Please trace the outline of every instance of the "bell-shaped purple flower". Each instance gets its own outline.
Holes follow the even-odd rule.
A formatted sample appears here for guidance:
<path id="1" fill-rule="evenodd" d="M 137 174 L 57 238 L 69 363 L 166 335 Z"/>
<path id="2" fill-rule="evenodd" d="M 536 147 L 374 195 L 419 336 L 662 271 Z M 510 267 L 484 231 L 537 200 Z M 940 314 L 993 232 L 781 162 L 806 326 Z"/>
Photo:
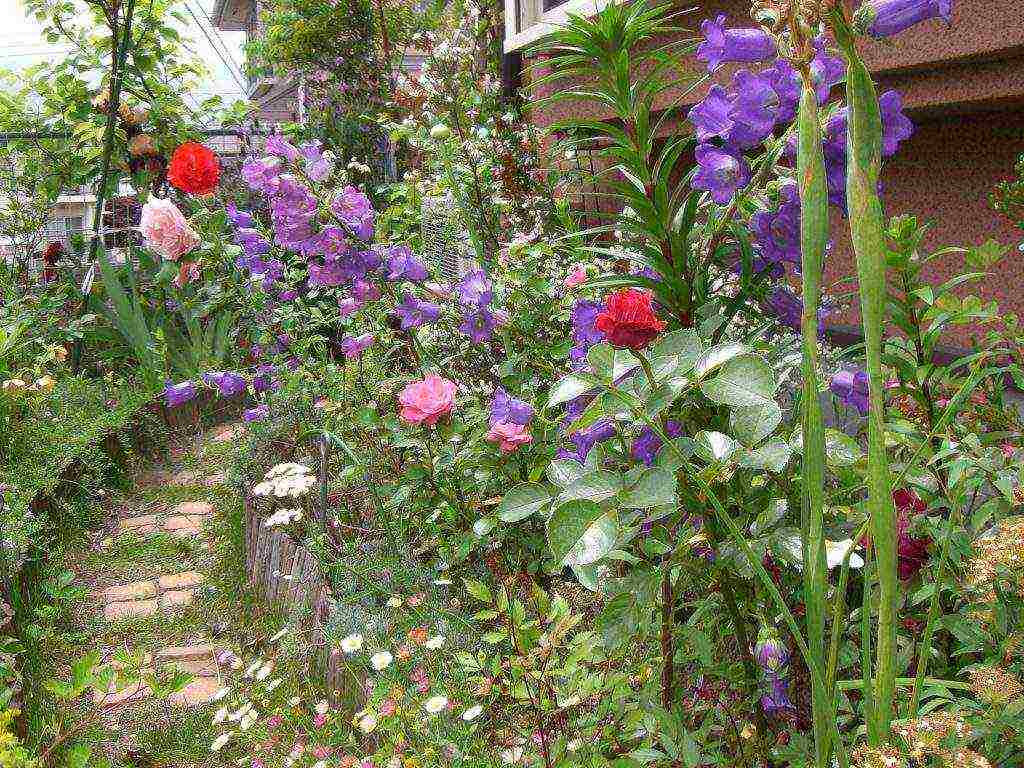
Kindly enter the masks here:
<path id="1" fill-rule="evenodd" d="M 894 90 L 888 90 L 879 97 L 879 105 L 881 116 L 883 132 L 882 141 L 882 157 L 890 157 L 896 154 L 900 142 L 910 138 L 914 131 L 914 123 L 902 112 L 903 106 L 901 94 Z"/>
<path id="2" fill-rule="evenodd" d="M 530 423 L 534 415 L 534 410 L 533 406 L 522 400 L 510 396 L 503 387 L 497 387 L 490 408 L 490 425 L 501 422 L 525 426 Z"/>
<path id="3" fill-rule="evenodd" d="M 787 183 L 780 189 L 780 206 L 774 211 L 760 211 L 751 218 L 750 228 L 754 236 L 755 247 L 764 261 L 779 264 L 789 263 L 799 269 L 801 262 L 800 235 L 800 204 L 796 183 Z"/>
<path id="4" fill-rule="evenodd" d="M 339 316 L 346 317 L 352 314 L 362 307 L 364 302 L 354 297 L 340 297 L 338 300 Z"/>
<path id="5" fill-rule="evenodd" d="M 241 210 L 233 203 L 228 202 L 226 206 L 226 211 L 229 221 L 236 227 L 250 228 L 254 227 L 255 223 L 253 218 L 250 213 Z"/>
<path id="6" fill-rule="evenodd" d="M 354 281 L 351 291 L 353 298 L 361 302 L 368 302 L 375 301 L 380 298 L 381 294 L 380 288 L 374 283 L 362 279 Z"/>
<path id="7" fill-rule="evenodd" d="M 795 332 L 801 332 L 801 321 L 803 310 L 803 302 L 800 296 L 784 285 L 778 285 L 772 291 L 764 302 L 765 309 L 779 320 L 780 324 L 789 328 Z M 818 309 L 817 317 L 818 323 L 817 332 L 820 337 L 825 329 L 825 320 L 830 313 L 829 307 L 823 306 Z"/>
<path id="8" fill-rule="evenodd" d="M 755 74 L 745 69 L 740 69 L 733 77 L 732 86 L 736 95 L 730 114 L 735 126 L 727 133 L 726 142 L 735 148 L 746 149 L 755 147 L 771 134 L 775 126 L 779 100 L 772 84 L 771 78 L 763 74 Z"/>
<path id="9" fill-rule="evenodd" d="M 591 449 L 598 443 L 612 438 L 615 434 L 614 424 L 611 420 L 603 419 L 586 428 L 573 433 L 568 437 L 573 446 L 573 451 L 562 447 L 558 452 L 558 458 L 576 460 L 581 464 L 585 463 Z"/>
<path id="10" fill-rule="evenodd" d="M 468 307 L 458 328 L 460 332 L 469 337 L 473 343 L 480 344 L 487 342 L 491 337 L 498 324 L 498 318 L 484 305 L 483 307 Z"/>
<path id="11" fill-rule="evenodd" d="M 696 57 L 707 64 L 708 71 L 713 72 L 724 62 L 758 62 L 776 54 L 776 46 L 771 37 L 761 29 L 753 28 L 725 29 L 726 15 L 718 15 L 715 20 L 707 19 L 701 23 L 701 31 L 705 40 L 698 46 Z"/>
<path id="12" fill-rule="evenodd" d="M 356 337 L 344 337 L 341 342 L 341 346 L 344 356 L 349 359 L 354 359 L 360 357 L 362 353 L 374 343 L 375 337 L 373 333 L 366 333 Z"/>
<path id="13" fill-rule="evenodd" d="M 789 651 L 775 630 L 763 626 L 759 633 L 757 642 L 753 650 L 753 654 L 755 659 L 765 672 L 777 675 L 789 661 L 790 657 Z"/>
<path id="14" fill-rule="evenodd" d="M 830 54 L 827 48 L 827 40 L 821 36 L 814 40 L 814 46 L 817 52 L 810 65 L 811 76 L 819 104 L 825 104 L 829 100 L 833 87 L 844 80 L 846 68 L 844 62 L 840 57 Z"/>
<path id="15" fill-rule="evenodd" d="M 693 180 L 693 188 L 709 191 L 714 202 L 723 205 L 728 204 L 738 190 L 746 186 L 751 177 L 749 166 L 744 158 L 734 150 L 718 148 L 709 144 L 699 144 L 695 151 L 699 169 Z"/>
<path id="16" fill-rule="evenodd" d="M 192 381 L 184 381 L 177 384 L 165 383 L 164 392 L 167 406 L 173 408 L 181 405 L 194 399 L 197 395 L 197 391 L 195 385 Z"/>
<path id="17" fill-rule="evenodd" d="M 769 79 L 777 97 L 776 120 L 778 124 L 788 123 L 796 117 L 802 86 L 800 76 L 794 67 L 786 59 L 776 59 L 771 66 L 763 70 L 761 74 Z"/>
<path id="18" fill-rule="evenodd" d="M 373 235 L 373 220 L 374 214 L 370 200 L 366 195 L 354 187 L 350 185 L 344 188 L 331 204 L 331 210 L 338 219 L 344 224 L 358 237 L 364 240 L 370 240 Z"/>
<path id="19" fill-rule="evenodd" d="M 716 84 L 710 88 L 708 93 L 703 100 L 697 103 L 688 114 L 688 119 L 695 127 L 698 140 L 704 142 L 713 137 L 725 137 L 734 124 L 731 114 L 733 106 L 733 100 L 722 86 Z"/>
<path id="20" fill-rule="evenodd" d="M 779 675 L 769 674 L 767 679 L 768 685 L 768 692 L 762 696 L 761 703 L 764 712 L 770 716 L 780 716 L 793 712 L 795 708 L 788 695 L 789 684 L 787 680 Z"/>
<path id="21" fill-rule="evenodd" d="M 203 381 L 209 386 L 216 387 L 222 397 L 231 397 L 242 393 L 247 390 L 247 383 L 245 378 L 236 373 L 228 371 L 211 371 L 206 373 L 202 377 Z"/>
<path id="22" fill-rule="evenodd" d="M 573 345 L 570 350 L 570 357 L 574 368 L 579 369 L 585 367 L 587 354 L 591 347 L 605 340 L 605 334 L 596 328 L 596 318 L 603 308 L 602 304 L 598 302 L 584 299 L 576 300 L 571 312 L 572 334 Z"/>
<path id="23" fill-rule="evenodd" d="M 644 426 L 633 443 L 631 449 L 631 454 L 635 461 L 641 462 L 648 467 L 652 466 L 663 444 L 661 437 L 652 429 L 648 426 Z M 665 426 L 665 432 L 671 438 L 679 437 L 683 433 L 682 423 L 670 419 Z"/>
<path id="24" fill-rule="evenodd" d="M 948 23 L 951 19 L 953 0 L 866 0 L 857 10 L 854 15 L 853 24 L 856 31 L 862 34 L 867 34 L 875 38 L 885 38 L 899 33 L 916 24 L 932 19 L 941 18 Z"/>
<path id="25" fill-rule="evenodd" d="M 463 306 L 470 307 L 484 307 L 490 304 L 493 298 L 493 286 L 483 270 L 479 269 L 465 274 L 457 285 L 458 299 Z"/>
<path id="26" fill-rule="evenodd" d="M 289 141 L 279 134 L 275 133 L 267 137 L 265 144 L 265 151 L 270 154 L 280 157 L 293 162 L 300 158 L 300 151 Z"/>
<path id="27" fill-rule="evenodd" d="M 441 313 L 441 307 L 437 304 L 419 299 L 407 292 L 403 294 L 403 301 L 396 306 L 395 313 L 399 319 L 401 328 L 405 330 L 420 327 L 426 324 L 436 322 Z"/>
<path id="28" fill-rule="evenodd" d="M 429 273 L 425 265 L 415 257 L 410 248 L 404 245 L 399 245 L 388 249 L 387 256 L 387 263 L 388 267 L 387 280 L 394 282 L 401 281 L 420 282 L 429 279 Z"/>
<path id="29" fill-rule="evenodd" d="M 833 375 L 829 385 L 830 390 L 847 408 L 855 408 L 863 416 L 867 416 L 869 409 L 869 376 L 864 370 L 842 370 Z"/>
<path id="30" fill-rule="evenodd" d="M 269 415 L 269 408 L 265 403 L 257 406 L 244 410 L 242 416 L 243 421 L 250 423 L 266 419 Z"/>

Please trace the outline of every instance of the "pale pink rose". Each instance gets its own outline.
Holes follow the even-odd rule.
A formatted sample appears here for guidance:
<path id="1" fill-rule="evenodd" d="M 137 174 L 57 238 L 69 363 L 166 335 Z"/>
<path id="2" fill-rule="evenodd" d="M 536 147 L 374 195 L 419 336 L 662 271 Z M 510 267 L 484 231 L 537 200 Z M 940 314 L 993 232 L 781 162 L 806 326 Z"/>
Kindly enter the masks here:
<path id="1" fill-rule="evenodd" d="M 570 290 L 583 284 L 587 279 L 587 275 L 585 271 L 582 267 L 577 267 L 573 272 L 568 275 L 564 282 L 565 288 Z"/>
<path id="2" fill-rule="evenodd" d="M 152 197 L 147 200 L 141 212 L 140 229 L 149 248 L 168 260 L 176 261 L 199 245 L 200 237 L 190 226 L 182 213 L 171 200 Z"/>
<path id="3" fill-rule="evenodd" d="M 503 453 L 510 453 L 516 451 L 520 445 L 531 443 L 533 438 L 527 427 L 509 422 L 496 422 L 491 427 L 485 439 L 499 444 Z"/>
<path id="4" fill-rule="evenodd" d="M 400 418 L 407 423 L 417 425 L 434 425 L 443 417 L 451 413 L 454 403 L 454 398 L 457 387 L 455 383 L 432 373 L 422 380 L 408 384 L 399 395 Z"/>

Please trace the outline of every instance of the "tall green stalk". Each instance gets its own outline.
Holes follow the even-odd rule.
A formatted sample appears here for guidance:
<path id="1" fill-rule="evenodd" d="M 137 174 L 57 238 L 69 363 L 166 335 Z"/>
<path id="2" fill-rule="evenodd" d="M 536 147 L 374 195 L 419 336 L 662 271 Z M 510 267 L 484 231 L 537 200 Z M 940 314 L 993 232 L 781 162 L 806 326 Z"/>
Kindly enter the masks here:
<path id="1" fill-rule="evenodd" d="M 802 262 L 803 306 L 801 321 L 803 353 L 803 386 L 802 407 L 803 455 L 802 525 L 804 558 L 804 583 L 808 645 L 816 665 L 825 670 L 825 605 L 828 582 L 824 537 L 825 438 L 818 379 L 818 312 L 824 256 L 829 236 L 828 193 L 816 94 L 810 71 L 805 65 L 802 71 L 802 89 L 798 122 L 798 176 L 801 216 L 800 230 Z M 816 767 L 824 768 L 830 763 L 830 737 L 829 720 L 833 715 L 830 692 L 815 677 L 812 686 L 812 709 Z"/>
<path id="2" fill-rule="evenodd" d="M 882 338 L 886 292 L 885 283 L 885 220 L 878 189 L 881 155 L 882 128 L 877 93 L 869 71 L 856 51 L 854 39 L 840 6 L 831 15 L 833 31 L 847 64 L 848 129 L 847 134 L 847 199 L 853 246 L 856 257 L 869 386 L 868 443 L 868 504 L 879 589 L 876 667 L 874 681 L 874 719 L 879 739 L 887 740 L 893 713 L 896 669 L 896 606 L 898 597 L 896 530 L 896 516 L 891 494 L 890 475 L 885 446 L 884 413 L 884 383 L 882 375 Z"/>

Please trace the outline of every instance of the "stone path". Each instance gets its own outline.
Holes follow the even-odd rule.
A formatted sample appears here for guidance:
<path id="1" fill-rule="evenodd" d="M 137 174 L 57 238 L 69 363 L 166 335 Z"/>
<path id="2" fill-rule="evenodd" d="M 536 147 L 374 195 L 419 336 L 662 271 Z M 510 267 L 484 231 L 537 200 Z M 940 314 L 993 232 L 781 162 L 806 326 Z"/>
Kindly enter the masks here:
<path id="1" fill-rule="evenodd" d="M 217 649 L 207 634 L 203 612 L 204 590 L 208 588 L 209 530 L 215 511 L 216 494 L 225 483 L 223 468 L 203 458 L 204 447 L 236 438 L 244 427 L 231 425 L 210 430 L 192 449 L 172 451 L 173 466 L 146 470 L 136 478 L 134 492 L 111 523 L 111 534 L 103 539 L 95 556 L 99 568 L 91 574 L 99 623 L 98 632 L 104 662 L 115 663 L 116 654 L 130 647 L 142 649 L 137 658 L 140 681 L 118 691 L 113 682 L 107 691 L 94 690 L 93 700 L 110 722 L 131 720 L 133 707 L 142 707 L 154 694 L 146 679 L 164 679 L 176 671 L 191 676 L 189 682 L 168 697 L 170 704 L 194 707 L 209 703 L 223 684 L 223 675 L 217 661 Z"/>

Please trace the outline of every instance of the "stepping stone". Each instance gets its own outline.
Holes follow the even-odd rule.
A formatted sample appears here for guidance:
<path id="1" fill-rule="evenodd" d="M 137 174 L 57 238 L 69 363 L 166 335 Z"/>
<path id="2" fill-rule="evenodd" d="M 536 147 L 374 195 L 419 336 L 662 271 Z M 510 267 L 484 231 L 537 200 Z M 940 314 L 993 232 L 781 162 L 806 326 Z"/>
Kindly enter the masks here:
<path id="1" fill-rule="evenodd" d="M 212 677 L 197 677 L 182 689 L 169 697 L 169 701 L 174 704 L 182 704 L 188 706 L 207 703 L 212 700 L 221 686 L 219 679 Z"/>
<path id="2" fill-rule="evenodd" d="M 196 586 L 205 581 L 205 577 L 202 573 L 195 571 L 188 571 L 171 575 L 166 575 L 159 577 L 159 585 L 162 590 L 178 590 Z"/>
<path id="3" fill-rule="evenodd" d="M 177 607 L 185 607 L 191 605 L 194 600 L 194 592 L 190 590 L 175 590 L 165 592 L 161 595 L 160 600 L 161 607 L 165 609 L 169 609 Z"/>
<path id="4" fill-rule="evenodd" d="M 108 603 L 104 610 L 104 614 L 107 621 L 113 621 L 121 619 L 141 617 L 153 615 L 157 611 L 158 605 L 156 598 L 149 599 Z"/>
<path id="5" fill-rule="evenodd" d="M 157 657 L 160 665 L 169 665 L 198 676 L 206 676 L 217 675 L 219 668 L 215 656 L 215 650 L 213 645 L 202 645 L 174 647 L 166 648 L 158 652 Z"/>
<path id="6" fill-rule="evenodd" d="M 214 659 L 216 652 L 215 645 L 202 643 L 197 645 L 167 647 L 157 652 L 157 658 L 162 662 L 193 659 L 207 657 Z"/>
<path id="7" fill-rule="evenodd" d="M 197 479 L 196 475 L 194 472 L 187 470 L 181 470 L 171 478 L 171 484 L 187 486 L 195 484 Z"/>
<path id="8" fill-rule="evenodd" d="M 183 502 L 177 505 L 172 511 L 172 515 L 166 519 L 163 526 L 164 530 L 178 537 L 187 537 L 201 534 L 203 522 L 212 512 L 213 508 L 209 502 L 196 501 L 194 502 Z"/>
<path id="9" fill-rule="evenodd" d="M 127 585 L 110 587 L 102 591 L 105 602 L 109 603 L 140 600 L 148 598 L 152 598 L 156 596 L 156 585 L 151 581 L 139 581 Z"/>
<path id="10" fill-rule="evenodd" d="M 204 479 L 203 484 L 208 487 L 212 487 L 225 484 L 226 478 L 223 472 L 216 472 L 216 473 L 209 475 Z"/>
<path id="11" fill-rule="evenodd" d="M 229 442 L 245 434 L 246 429 L 243 424 L 231 424 L 221 428 L 215 432 L 212 439 L 216 442 Z"/>
<path id="12" fill-rule="evenodd" d="M 154 532 L 158 529 L 157 516 L 152 514 L 145 515 L 128 518 L 121 520 L 119 524 L 119 531 L 122 533 L 130 532 L 139 535 L 143 535 Z"/>
<path id="13" fill-rule="evenodd" d="M 167 485 L 171 479 L 171 474 L 168 470 L 161 468 L 155 468 L 146 471 L 139 476 L 135 483 L 136 487 L 141 488 L 161 487 Z"/>

